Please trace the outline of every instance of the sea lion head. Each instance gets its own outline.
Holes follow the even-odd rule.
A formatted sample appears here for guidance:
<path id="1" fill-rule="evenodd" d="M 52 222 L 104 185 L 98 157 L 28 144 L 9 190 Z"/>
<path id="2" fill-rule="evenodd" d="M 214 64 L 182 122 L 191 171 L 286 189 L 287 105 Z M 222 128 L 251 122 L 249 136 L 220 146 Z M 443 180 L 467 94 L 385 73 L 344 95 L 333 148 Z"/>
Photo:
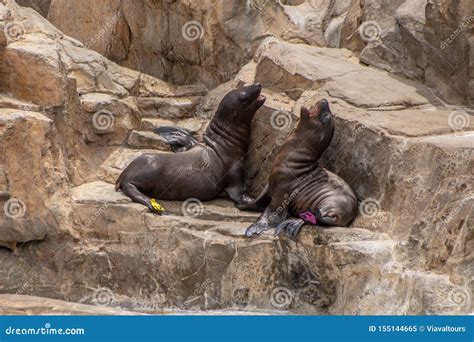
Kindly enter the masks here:
<path id="1" fill-rule="evenodd" d="M 217 119 L 230 124 L 250 123 L 256 111 L 262 106 L 266 99 L 265 96 L 261 95 L 261 91 L 262 87 L 260 83 L 257 83 L 235 89 L 226 94 L 220 103 L 216 115 Z"/>
<path id="2" fill-rule="evenodd" d="M 309 109 L 304 106 L 301 107 L 299 129 L 304 132 L 304 139 L 313 146 L 317 146 L 318 151 L 324 151 L 329 145 L 334 134 L 334 119 L 329 107 L 328 100 L 322 99 Z"/>

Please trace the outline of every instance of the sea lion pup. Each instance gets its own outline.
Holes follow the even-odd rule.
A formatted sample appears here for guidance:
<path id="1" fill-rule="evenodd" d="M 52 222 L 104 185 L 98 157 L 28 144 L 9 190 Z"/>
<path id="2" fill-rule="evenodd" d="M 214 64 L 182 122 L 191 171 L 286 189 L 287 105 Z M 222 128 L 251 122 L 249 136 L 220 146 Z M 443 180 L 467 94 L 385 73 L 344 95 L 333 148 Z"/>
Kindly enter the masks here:
<path id="1" fill-rule="evenodd" d="M 152 212 L 161 213 L 164 209 L 156 203 L 156 198 L 166 200 L 183 200 L 194 198 L 205 201 L 214 199 L 224 192 L 237 204 L 244 204 L 249 202 L 253 199 L 244 194 L 244 158 L 248 148 L 251 121 L 255 113 L 265 102 L 265 98 L 261 93 L 261 84 L 253 84 L 229 92 L 221 101 L 215 114 L 208 126 L 203 136 L 204 143 L 198 142 L 191 133 L 181 128 L 167 126 L 158 128 L 154 131 L 164 138 L 171 146 L 174 151 L 184 151 L 177 153 L 158 153 L 141 155 L 129 164 L 117 179 L 115 189 L 120 190 L 134 201 L 147 206 Z"/>
<path id="2" fill-rule="evenodd" d="M 238 205 L 238 209 L 243 209 L 260 211 L 267 206 L 258 220 L 247 229 L 245 235 L 251 236 L 276 227 L 275 235 L 285 231 L 287 235 L 294 238 L 305 223 L 343 226 L 347 226 L 356 215 L 357 207 L 357 198 L 347 183 L 336 175 L 321 167 L 318 162 L 319 158 L 329 145 L 334 133 L 334 120 L 327 101 L 322 100 L 309 110 L 305 107 L 301 107 L 300 121 L 295 131 L 281 147 L 272 165 L 268 185 L 254 201 L 245 205 Z M 297 218 L 286 219 L 288 212 Z"/>

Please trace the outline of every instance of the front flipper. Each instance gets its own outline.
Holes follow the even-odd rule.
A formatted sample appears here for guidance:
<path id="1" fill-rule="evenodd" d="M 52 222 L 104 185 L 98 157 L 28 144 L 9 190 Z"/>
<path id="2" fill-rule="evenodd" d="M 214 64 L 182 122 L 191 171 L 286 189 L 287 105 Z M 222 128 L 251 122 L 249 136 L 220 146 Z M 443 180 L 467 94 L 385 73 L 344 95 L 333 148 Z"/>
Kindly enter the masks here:
<path id="1" fill-rule="evenodd" d="M 154 133 L 159 135 L 166 140 L 166 142 L 170 145 L 173 152 L 180 152 L 187 151 L 198 143 L 196 139 L 193 136 L 191 132 L 185 129 L 177 127 L 167 126 L 162 126 L 154 129 Z"/>
<path id="2" fill-rule="evenodd" d="M 281 210 L 271 210 L 268 206 L 265 210 L 255 223 L 248 227 L 245 233 L 246 236 L 250 237 L 254 235 L 258 235 L 267 230 L 276 228 L 279 224 L 285 220 L 288 211 L 287 208 L 278 208 Z"/>
<path id="3" fill-rule="evenodd" d="M 303 219 L 289 219 L 279 224 L 275 231 L 274 235 L 278 235 L 285 231 L 287 236 L 293 239 L 297 236 L 299 232 L 301 227 L 306 223 Z"/>

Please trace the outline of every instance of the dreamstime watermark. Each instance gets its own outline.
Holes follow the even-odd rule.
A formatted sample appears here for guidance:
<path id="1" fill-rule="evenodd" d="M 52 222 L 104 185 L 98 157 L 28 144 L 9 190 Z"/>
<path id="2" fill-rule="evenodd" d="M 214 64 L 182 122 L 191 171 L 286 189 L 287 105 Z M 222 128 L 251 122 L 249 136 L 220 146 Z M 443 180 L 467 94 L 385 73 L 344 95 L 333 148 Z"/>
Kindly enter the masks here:
<path id="1" fill-rule="evenodd" d="M 362 201 L 359 205 L 359 211 L 362 216 L 371 217 L 372 217 L 378 214 L 381 210 L 381 206 L 379 201 L 373 198 L 367 198 Z"/>
<path id="2" fill-rule="evenodd" d="M 271 114 L 270 121 L 272 127 L 277 130 L 285 130 L 289 129 L 292 125 L 293 121 L 292 114 L 288 112 L 284 111 L 276 110 Z"/>
<path id="3" fill-rule="evenodd" d="M 467 128 L 470 124 L 470 115 L 464 111 L 460 110 L 454 110 L 449 114 L 448 119 L 448 124 L 451 129 L 457 131 L 461 131 Z"/>
<path id="4" fill-rule="evenodd" d="M 282 203 L 271 215 L 274 217 L 281 215 L 285 208 L 287 208 L 289 205 L 299 193 L 299 189 L 295 189 L 290 195 L 286 194 L 284 194 L 284 199 Z"/>
<path id="5" fill-rule="evenodd" d="M 382 33 L 382 30 L 379 24 L 375 21 L 365 21 L 359 26 L 358 31 L 360 36 L 364 41 L 369 42 L 374 42 L 379 41 Z"/>
<path id="6" fill-rule="evenodd" d="M 162 309 L 165 302 L 165 294 L 156 294 L 149 298 L 127 298 L 120 301 L 120 296 L 114 294 L 112 290 L 106 287 L 101 287 L 94 290 L 91 295 L 87 295 L 79 301 L 80 303 L 89 302 L 94 305 L 104 307 L 110 307 L 119 308 L 124 310 L 147 311 L 158 311 Z"/>
<path id="7" fill-rule="evenodd" d="M 32 287 L 33 283 L 33 279 L 31 278 L 30 278 L 18 288 L 12 296 L 8 297 L 8 298 L 3 308 L 6 308 L 8 304 L 11 305 L 12 305 L 17 301 L 18 297 L 26 293 L 29 288 Z M 3 267 L 6 265 L 2 265 Z"/>
<path id="8" fill-rule="evenodd" d="M 8 335 L 85 335 L 85 329 L 81 328 L 53 328 L 50 323 L 44 323 L 44 327 L 36 328 L 21 328 L 9 326 L 9 327 L 5 329 L 5 334 Z"/>
<path id="9" fill-rule="evenodd" d="M 185 23 L 182 27 L 182 28 L 181 32 L 184 39 L 188 41 L 194 41 L 198 40 L 202 38 L 204 34 L 204 31 L 203 27 L 200 22 L 193 20 Z"/>
<path id="10" fill-rule="evenodd" d="M 458 36 L 458 35 L 462 33 L 469 24 L 473 21 L 474 21 L 474 15 L 470 15 L 469 18 L 460 24 L 447 39 L 442 42 L 441 41 L 440 48 L 443 50 L 455 40 Z"/>
<path id="11" fill-rule="evenodd" d="M 470 302 L 470 297 L 469 293 L 466 289 L 459 287 L 455 287 L 457 288 L 452 289 L 449 294 L 448 296 L 449 300 L 452 304 L 456 306 L 463 307 L 467 306 Z"/>
<path id="12" fill-rule="evenodd" d="M 474 194 L 471 194 L 466 197 L 460 200 L 459 204 L 451 211 L 449 213 L 446 217 L 442 219 L 442 221 L 445 225 L 446 224 L 451 221 L 452 218 L 459 214 L 464 207 L 466 203 L 467 203 L 474 200 Z"/>
<path id="13" fill-rule="evenodd" d="M 204 208 L 203 204 L 199 199 L 193 198 L 189 198 L 182 203 L 181 210 L 183 216 L 194 218 L 201 216 L 203 214 Z"/>
<path id="14" fill-rule="evenodd" d="M 19 23 L 15 22 L 9 22 L 11 23 L 7 23 L 4 27 L 4 33 L 7 38 L 8 41 L 15 41 L 19 40 L 23 37 L 25 33 L 25 29 L 23 25 Z"/>
<path id="15" fill-rule="evenodd" d="M 103 39 L 105 35 L 118 21 L 122 16 L 122 12 L 118 12 L 112 16 L 107 18 L 105 22 L 105 24 L 97 33 L 94 37 L 87 41 L 84 45 L 87 48 L 89 48 L 94 44 L 99 41 Z"/>
<path id="16" fill-rule="evenodd" d="M 95 112 L 92 118 L 92 122 L 95 129 L 99 131 L 109 131 L 114 126 L 115 120 L 113 113 L 107 110 L 102 109 L 96 112 Z"/>
<path id="17" fill-rule="evenodd" d="M 114 301 L 114 294 L 110 289 L 105 287 L 101 287 L 93 291 L 92 298 L 92 302 L 94 305 L 103 306 L 111 306 Z"/>
<path id="18" fill-rule="evenodd" d="M 294 296 L 292 292 L 292 291 L 285 287 L 278 287 L 274 289 L 273 289 L 271 293 L 270 300 L 271 305 L 276 308 L 282 309 L 283 308 L 288 308 L 291 304 L 293 301 Z"/>
<path id="19" fill-rule="evenodd" d="M 186 306 L 190 306 L 193 302 L 200 298 L 205 292 L 207 288 L 209 288 L 212 283 L 209 279 L 206 279 L 203 283 L 199 283 L 195 284 L 195 288 L 193 294 L 184 301 L 184 305 Z"/>
<path id="20" fill-rule="evenodd" d="M 5 202 L 4 205 L 4 212 L 5 216 L 15 219 L 19 218 L 25 215 L 26 211 L 26 205 L 23 200 L 16 198 L 11 198 Z"/>
<path id="21" fill-rule="evenodd" d="M 91 215 L 87 221 L 86 220 L 85 226 L 88 227 L 94 222 L 98 219 L 97 218 L 101 216 L 109 206 L 111 204 L 115 201 L 116 197 L 118 198 L 122 196 L 121 195 L 120 193 L 114 193 L 111 200 L 107 201 L 103 204 L 95 211 L 93 215 Z"/>

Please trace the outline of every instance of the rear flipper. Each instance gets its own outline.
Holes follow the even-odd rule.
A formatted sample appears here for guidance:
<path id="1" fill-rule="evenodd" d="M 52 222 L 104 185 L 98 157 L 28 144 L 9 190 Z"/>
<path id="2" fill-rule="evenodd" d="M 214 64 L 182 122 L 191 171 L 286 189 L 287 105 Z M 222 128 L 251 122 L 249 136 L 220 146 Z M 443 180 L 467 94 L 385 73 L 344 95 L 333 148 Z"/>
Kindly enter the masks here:
<path id="1" fill-rule="evenodd" d="M 281 234 L 282 232 L 286 232 L 287 236 L 293 239 L 297 236 L 299 232 L 301 227 L 306 223 L 303 219 L 289 219 L 279 224 L 276 229 L 274 234 L 277 235 Z"/>
<path id="2" fill-rule="evenodd" d="M 166 140 L 166 142 L 170 145 L 173 152 L 181 152 L 186 151 L 195 146 L 198 142 L 188 130 L 182 128 L 169 126 L 162 126 L 154 129 L 154 133 L 159 135 Z"/>
<path id="3" fill-rule="evenodd" d="M 131 198 L 135 202 L 140 203 L 148 207 L 151 212 L 161 215 L 165 213 L 165 209 L 160 205 L 156 201 L 156 200 L 151 198 L 140 191 L 135 185 L 131 183 L 126 182 L 120 186 L 124 194 Z"/>

